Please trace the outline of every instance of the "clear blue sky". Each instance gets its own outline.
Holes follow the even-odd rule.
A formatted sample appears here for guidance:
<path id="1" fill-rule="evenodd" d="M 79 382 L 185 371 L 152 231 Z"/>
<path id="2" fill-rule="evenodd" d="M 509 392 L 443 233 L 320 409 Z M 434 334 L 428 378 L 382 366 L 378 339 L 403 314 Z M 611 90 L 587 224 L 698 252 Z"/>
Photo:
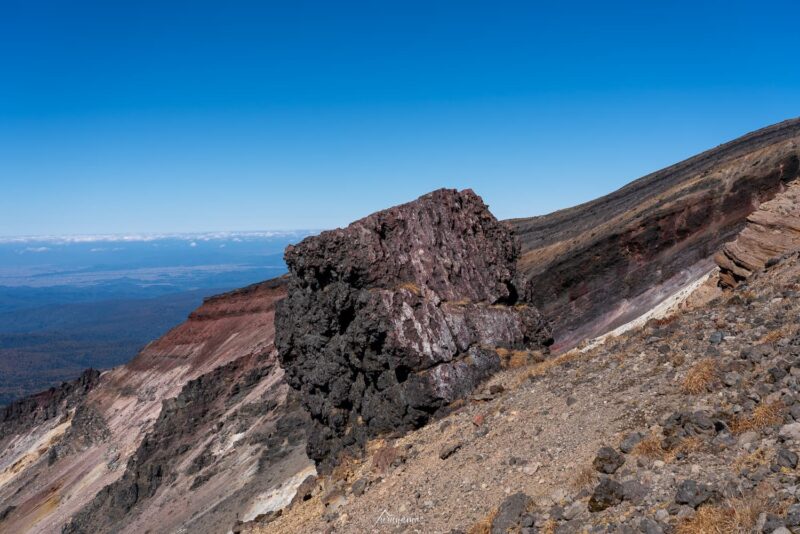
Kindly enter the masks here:
<path id="1" fill-rule="evenodd" d="M 323 228 L 343 225 L 360 216 L 444 186 L 476 189 L 500 218 L 540 214 L 585 201 L 615 189 L 633 179 L 749 131 L 800 114 L 797 23 L 800 13 L 797 2 L 678 1 L 592 2 L 348 1 L 226 2 L 4 0 L 0 22 L 0 234 L 86 233 Z"/>

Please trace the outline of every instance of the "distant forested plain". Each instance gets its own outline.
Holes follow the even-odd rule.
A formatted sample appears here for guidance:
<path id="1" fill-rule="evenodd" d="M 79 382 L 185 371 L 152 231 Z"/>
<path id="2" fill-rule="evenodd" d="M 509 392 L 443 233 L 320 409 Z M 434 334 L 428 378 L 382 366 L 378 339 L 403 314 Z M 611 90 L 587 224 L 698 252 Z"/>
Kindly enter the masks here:
<path id="1" fill-rule="evenodd" d="M 116 237 L 75 240 L 0 241 L 0 406 L 76 377 L 86 368 L 106 369 L 126 363 L 148 343 L 182 322 L 206 297 L 280 275 L 286 271 L 282 256 L 283 248 L 312 232 L 287 232 L 274 234 L 256 233 L 169 236 L 123 241 Z"/>

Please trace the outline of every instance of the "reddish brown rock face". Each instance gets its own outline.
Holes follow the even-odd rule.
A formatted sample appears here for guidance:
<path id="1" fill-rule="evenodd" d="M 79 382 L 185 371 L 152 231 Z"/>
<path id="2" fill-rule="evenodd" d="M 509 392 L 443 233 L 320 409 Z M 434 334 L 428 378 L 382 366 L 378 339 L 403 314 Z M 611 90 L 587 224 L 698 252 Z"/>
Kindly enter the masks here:
<path id="1" fill-rule="evenodd" d="M 762 269 L 772 260 L 776 260 L 787 253 L 800 250 L 800 183 L 796 182 L 791 183 L 773 199 L 760 205 L 758 210 L 748 216 L 746 226 L 733 242 L 727 243 L 715 257 L 716 261 L 720 268 L 720 285 L 731 288 L 754 273 Z"/>
<path id="2" fill-rule="evenodd" d="M 309 455 L 325 464 L 343 448 L 362 445 L 368 436 L 420 426 L 445 405 L 467 394 L 482 380 L 498 369 L 501 363 L 493 348 L 541 348 L 549 341 L 549 329 L 535 308 L 520 301 L 515 269 L 516 246 L 507 229 L 494 218 L 479 197 L 470 191 L 438 190 L 415 201 L 371 215 L 345 228 L 321 234 L 287 250 L 286 259 L 291 272 L 288 297 L 279 304 L 276 317 L 276 345 L 290 385 L 299 391 L 317 427 L 310 437 Z"/>
<path id="3" fill-rule="evenodd" d="M 553 322 L 556 350 L 565 349 L 585 339 L 608 331 L 635 318 L 680 288 L 707 273 L 714 266 L 712 258 L 724 243 L 733 239 L 743 227 L 747 217 L 762 202 L 770 199 L 799 174 L 800 165 L 800 120 L 792 120 L 763 129 L 631 183 L 618 191 L 594 201 L 545 216 L 509 221 L 524 250 L 518 268 L 530 282 L 532 302 Z"/>

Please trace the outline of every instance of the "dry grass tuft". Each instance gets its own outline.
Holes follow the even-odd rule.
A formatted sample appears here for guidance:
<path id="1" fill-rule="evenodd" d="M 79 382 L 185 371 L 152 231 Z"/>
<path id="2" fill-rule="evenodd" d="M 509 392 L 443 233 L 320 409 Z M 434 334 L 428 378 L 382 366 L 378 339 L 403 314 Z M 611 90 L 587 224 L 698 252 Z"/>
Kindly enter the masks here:
<path id="1" fill-rule="evenodd" d="M 476 523 L 469 529 L 467 534 L 491 534 L 491 526 L 494 519 L 499 509 L 495 509 Z"/>
<path id="2" fill-rule="evenodd" d="M 776 401 L 771 403 L 762 403 L 757 406 L 750 415 L 737 418 L 732 422 L 731 427 L 732 432 L 737 434 L 753 430 L 759 430 L 777 425 L 783 422 L 785 407 L 781 401 Z"/>
<path id="3" fill-rule="evenodd" d="M 682 392 L 689 394 L 697 394 L 705 392 L 717 377 L 717 371 L 716 362 L 712 359 L 704 359 L 695 364 L 688 372 L 681 385 Z"/>
<path id="4" fill-rule="evenodd" d="M 556 528 L 559 524 L 553 518 L 549 518 L 544 524 L 541 528 L 540 532 L 543 534 L 555 534 Z"/>
<path id="5" fill-rule="evenodd" d="M 677 321 L 679 315 L 675 314 L 672 314 L 664 317 L 651 320 L 653 326 L 661 328 L 669 325 Z"/>
<path id="6" fill-rule="evenodd" d="M 651 434 L 640 441 L 632 450 L 630 454 L 646 457 L 655 460 L 661 460 L 665 462 L 671 462 L 675 460 L 679 454 L 687 454 L 701 450 L 704 445 L 704 441 L 697 437 L 691 437 L 682 439 L 676 446 L 668 450 L 662 447 L 662 441 L 661 437 L 655 434 Z"/>
<path id="7" fill-rule="evenodd" d="M 764 512 L 780 513 L 779 509 L 771 505 L 768 495 L 762 493 L 746 498 L 731 499 L 723 505 L 708 505 L 700 507 L 694 516 L 679 523 L 675 531 L 676 534 L 748 534 L 754 531 L 759 515 Z"/>
<path id="8" fill-rule="evenodd" d="M 598 478 L 597 473 L 591 466 L 586 466 L 580 470 L 571 484 L 573 490 L 577 492 L 594 485 Z"/>
<path id="9" fill-rule="evenodd" d="M 421 290 L 419 286 L 412 282 L 401 283 L 397 288 L 399 290 L 404 289 L 418 296 L 421 294 Z"/>
<path id="10" fill-rule="evenodd" d="M 643 439 L 635 445 L 631 452 L 634 455 L 641 456 L 653 459 L 663 459 L 667 452 L 661 447 L 661 438 L 655 434 L 651 434 Z"/>
<path id="11" fill-rule="evenodd" d="M 495 351 L 500 358 L 502 367 L 510 369 L 517 369 L 533 363 L 538 363 L 544 361 L 543 354 L 539 351 L 517 350 L 502 348 L 496 348 Z"/>
<path id="12" fill-rule="evenodd" d="M 670 462 L 676 459 L 679 454 L 687 454 L 700 451 L 703 447 L 705 443 L 703 440 L 697 437 L 689 437 L 681 440 L 677 445 L 666 453 L 663 461 Z"/>
<path id="13" fill-rule="evenodd" d="M 796 326 L 789 324 L 785 324 L 778 328 L 769 332 L 756 341 L 756 344 L 761 344 L 772 343 L 776 342 L 782 338 L 791 336 L 796 330 Z"/>
<path id="14" fill-rule="evenodd" d="M 770 465 L 775 455 L 775 450 L 772 448 L 766 448 L 760 447 L 752 452 L 736 459 L 734 466 L 738 471 L 745 468 L 753 470 L 762 466 L 766 466 Z"/>

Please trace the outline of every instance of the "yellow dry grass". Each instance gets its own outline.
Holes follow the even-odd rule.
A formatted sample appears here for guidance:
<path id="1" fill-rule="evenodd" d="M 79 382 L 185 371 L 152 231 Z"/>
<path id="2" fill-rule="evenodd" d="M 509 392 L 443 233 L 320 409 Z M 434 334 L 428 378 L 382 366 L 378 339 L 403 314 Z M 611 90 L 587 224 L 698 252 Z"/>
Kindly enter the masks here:
<path id="1" fill-rule="evenodd" d="M 497 508 L 476 523 L 468 530 L 468 534 L 491 534 L 491 526 L 494 519 L 497 513 Z"/>
<path id="2" fill-rule="evenodd" d="M 518 350 L 503 348 L 496 348 L 495 351 L 501 359 L 501 364 L 504 368 L 511 369 L 516 369 L 524 367 L 530 364 L 543 361 L 543 354 L 539 351 Z"/>
<path id="3" fill-rule="evenodd" d="M 684 438 L 674 447 L 668 450 L 662 447 L 662 441 L 661 437 L 655 434 L 651 434 L 643 439 L 635 446 L 631 452 L 632 454 L 645 457 L 656 460 L 661 460 L 668 463 L 674 461 L 679 454 L 687 454 L 701 450 L 704 444 L 702 439 L 695 437 Z"/>
<path id="4" fill-rule="evenodd" d="M 724 504 L 703 506 L 699 508 L 694 516 L 683 521 L 677 525 L 676 534 L 747 534 L 753 532 L 759 516 L 763 512 L 780 512 L 771 506 L 768 498 L 763 495 L 755 495 L 749 498 L 731 499 Z"/>
<path id="5" fill-rule="evenodd" d="M 706 391 L 715 379 L 717 375 L 717 371 L 716 362 L 712 359 L 705 359 L 696 363 L 688 372 L 681 384 L 681 388 L 684 393 L 691 394 L 698 394 Z"/>
<path id="6" fill-rule="evenodd" d="M 544 524 L 541 528 L 541 534 L 555 534 L 556 528 L 558 524 L 554 519 L 550 518 Z"/>
<path id="7" fill-rule="evenodd" d="M 580 470 L 575 478 L 572 482 L 571 487 L 577 492 L 593 485 L 597 479 L 597 472 L 590 466 L 586 466 Z"/>
<path id="8" fill-rule="evenodd" d="M 631 452 L 634 455 L 641 456 L 653 459 L 663 459 L 667 451 L 664 450 L 661 445 L 661 438 L 655 434 L 651 434 L 643 439 L 635 445 Z"/>
<path id="9" fill-rule="evenodd" d="M 782 423 L 784 415 L 785 407 L 781 401 L 776 401 L 771 403 L 762 403 L 757 406 L 750 415 L 740 417 L 734 420 L 731 425 L 732 432 L 737 434 L 753 430 L 759 430 Z"/>
<path id="10" fill-rule="evenodd" d="M 421 290 L 420 288 L 417 284 L 410 282 L 399 284 L 398 289 L 403 289 L 407 290 L 416 295 L 421 295 Z"/>

